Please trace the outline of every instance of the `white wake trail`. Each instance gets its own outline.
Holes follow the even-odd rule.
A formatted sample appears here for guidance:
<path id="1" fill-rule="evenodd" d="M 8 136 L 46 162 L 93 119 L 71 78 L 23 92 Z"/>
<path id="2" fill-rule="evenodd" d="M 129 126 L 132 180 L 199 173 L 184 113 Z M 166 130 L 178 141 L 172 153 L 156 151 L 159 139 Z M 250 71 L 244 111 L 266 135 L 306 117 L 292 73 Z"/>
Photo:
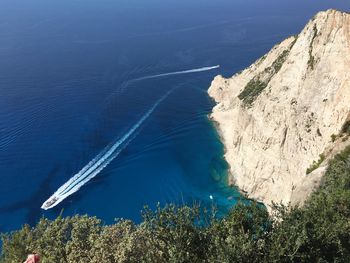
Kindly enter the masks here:
<path id="1" fill-rule="evenodd" d="M 168 76 L 185 74 L 196 73 L 201 72 L 208 71 L 219 68 L 220 66 L 221 65 L 217 65 L 215 66 L 205 67 L 193 69 L 181 71 L 177 71 L 173 72 L 159 74 L 147 76 L 139 78 L 133 79 L 133 81 L 137 81 L 149 79 L 163 77 Z"/>
<path id="2" fill-rule="evenodd" d="M 134 137 L 133 136 L 140 126 L 146 121 L 156 108 L 162 101 L 166 99 L 173 90 L 170 90 L 153 105 L 126 134 L 112 145 L 107 147 L 85 166 L 75 175 L 60 187 L 57 190 L 51 197 L 44 202 L 41 208 L 46 210 L 51 208 L 55 206 L 61 202 L 66 198 L 76 192 L 85 184 L 103 170 L 113 159 L 117 157 L 122 150 L 129 144 Z"/>
<path id="3" fill-rule="evenodd" d="M 129 84 L 136 82 L 143 80 L 158 78 L 176 75 L 188 74 L 195 73 L 203 72 L 208 71 L 215 69 L 220 68 L 220 65 L 216 65 L 214 66 L 204 67 L 193 69 L 186 70 L 180 71 L 171 72 L 159 74 L 146 76 L 133 79 L 126 81 L 122 86 L 120 90 L 121 90 L 122 93 Z"/>

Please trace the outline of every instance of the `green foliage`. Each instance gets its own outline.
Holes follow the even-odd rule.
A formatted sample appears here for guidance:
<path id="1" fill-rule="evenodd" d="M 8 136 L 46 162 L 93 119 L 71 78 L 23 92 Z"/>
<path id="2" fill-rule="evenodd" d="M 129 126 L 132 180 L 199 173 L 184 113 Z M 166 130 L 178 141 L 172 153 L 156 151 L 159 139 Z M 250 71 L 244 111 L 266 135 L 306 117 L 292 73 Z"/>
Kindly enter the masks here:
<path id="1" fill-rule="evenodd" d="M 344 133 L 349 134 L 350 136 L 350 120 L 349 120 L 345 122 L 342 128 L 341 132 Z"/>
<path id="2" fill-rule="evenodd" d="M 286 59 L 289 54 L 290 50 L 288 49 L 289 50 L 284 50 L 274 62 L 273 61 L 272 68 L 274 69 L 275 75 L 280 70 Z"/>
<path id="3" fill-rule="evenodd" d="M 272 227 L 272 222 L 266 210 L 262 207 L 255 203 L 249 205 L 245 205 L 240 202 L 226 217 L 220 220 L 215 220 L 208 229 L 209 236 L 211 237 L 207 258 L 207 262 L 261 262 L 262 259 L 267 252 L 266 241 L 267 240 Z"/>
<path id="4" fill-rule="evenodd" d="M 3 247 L 0 263 L 23 262 L 27 255 L 34 252 L 40 254 L 43 263 L 62 262 L 90 262 L 94 263 L 101 262 L 111 263 L 122 262 L 251 262 L 350 262 L 350 146 L 331 160 L 319 188 L 311 197 L 302 208 L 279 205 L 272 206 L 273 216 L 269 215 L 264 207 L 254 202 L 247 204 L 238 203 L 225 217 L 219 218 L 198 206 L 193 207 L 169 205 L 163 208 L 158 207 L 155 211 L 145 208 L 142 223 L 136 224 L 128 220 L 119 220 L 115 224 L 107 226 L 94 217 L 80 216 L 61 218 L 52 221 L 42 218 L 34 228 L 25 225 L 22 229 L 2 236 Z"/>
<path id="5" fill-rule="evenodd" d="M 306 229 L 307 226 L 308 233 L 313 238 L 308 240 L 308 251 L 309 257 L 318 258 L 323 258 L 323 262 L 349 262 L 350 256 L 350 220 L 350 146 L 341 153 L 337 155 L 330 162 L 325 176 L 319 189 L 315 192 L 302 211 L 304 219 L 303 222 Z"/>
<path id="6" fill-rule="evenodd" d="M 208 248 L 206 245 L 208 244 L 207 236 L 204 229 L 201 225 L 206 222 L 202 222 L 207 216 L 206 211 L 201 211 L 198 206 L 190 207 L 177 207 L 173 205 L 169 205 L 162 209 L 158 206 L 157 210 L 154 212 L 149 209 L 145 209 L 143 216 L 144 221 L 141 225 L 150 232 L 150 249 L 146 256 L 147 261 L 152 262 L 201 262 L 205 260 L 205 255 Z M 151 251 L 158 251 L 157 255 Z"/>
<path id="7" fill-rule="evenodd" d="M 335 142 L 337 138 L 337 135 L 333 134 L 332 133 L 331 138 L 332 142 Z"/>
<path id="8" fill-rule="evenodd" d="M 261 81 L 258 78 L 257 80 L 253 79 L 248 82 L 243 91 L 237 97 L 245 103 L 245 105 L 250 106 L 260 94 L 267 86 L 268 83 Z"/>
<path id="9" fill-rule="evenodd" d="M 312 70 L 314 69 L 315 61 L 315 59 L 313 55 L 312 56 L 313 47 L 313 43 L 318 33 L 318 31 L 315 23 L 313 29 L 313 34 L 309 47 L 309 54 L 308 67 Z"/>
<path id="10" fill-rule="evenodd" d="M 282 52 L 272 64 L 271 66 L 266 68 L 262 73 L 250 80 L 244 88 L 242 92 L 237 97 L 244 102 L 245 106 L 250 107 L 256 99 L 268 85 L 273 76 L 278 73 L 281 68 L 286 60 L 291 50 L 297 39 L 296 37 L 295 40 L 291 43 L 290 47 Z M 261 63 L 265 58 L 265 56 L 260 59 Z"/>
<path id="11" fill-rule="evenodd" d="M 325 160 L 325 156 L 324 154 L 320 154 L 319 157 L 319 158 L 317 161 L 313 161 L 312 165 L 308 168 L 307 167 L 306 174 L 309 174 L 310 173 L 318 168 L 319 168 L 320 164 Z"/>
<path id="12" fill-rule="evenodd" d="M 282 221 L 276 226 L 271 236 L 271 247 L 274 247 L 269 256 L 271 260 L 278 262 L 350 262 L 350 146 L 345 151 L 337 155 L 330 163 L 319 190 L 314 193 L 302 209 L 294 208 L 287 212 L 285 208 L 283 215 L 279 217 Z"/>

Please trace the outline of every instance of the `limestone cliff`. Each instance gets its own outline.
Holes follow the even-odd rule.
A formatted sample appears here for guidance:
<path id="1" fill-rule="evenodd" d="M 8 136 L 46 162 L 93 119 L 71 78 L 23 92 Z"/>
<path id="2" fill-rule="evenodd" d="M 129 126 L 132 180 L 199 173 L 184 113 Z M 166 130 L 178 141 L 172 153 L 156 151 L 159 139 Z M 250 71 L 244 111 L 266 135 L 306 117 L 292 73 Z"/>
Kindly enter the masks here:
<path id="1" fill-rule="evenodd" d="M 230 78 L 216 77 L 209 88 L 209 94 L 217 103 L 210 117 L 217 123 L 226 149 L 225 157 L 230 166 L 232 182 L 251 197 L 270 205 L 272 201 L 296 204 L 302 203 L 318 184 L 324 172 L 328 158 L 348 144 L 350 117 L 350 14 L 333 10 L 329 10 L 317 14 L 306 26 L 298 36 L 292 36 L 276 46 L 267 54 L 243 71 Z"/>

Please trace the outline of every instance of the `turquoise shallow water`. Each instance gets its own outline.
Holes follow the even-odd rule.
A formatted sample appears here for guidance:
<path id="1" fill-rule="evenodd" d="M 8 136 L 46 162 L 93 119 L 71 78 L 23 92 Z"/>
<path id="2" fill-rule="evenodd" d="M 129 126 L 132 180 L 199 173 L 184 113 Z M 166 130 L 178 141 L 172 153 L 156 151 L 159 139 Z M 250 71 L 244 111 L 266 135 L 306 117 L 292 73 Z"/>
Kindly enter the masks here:
<path id="1" fill-rule="evenodd" d="M 236 189 L 227 187 L 227 165 L 222 157 L 224 149 L 213 125 L 207 117 L 213 105 L 206 92 L 214 76 L 218 74 L 229 76 L 247 66 L 287 36 L 298 33 L 308 19 L 319 10 L 331 7 L 349 8 L 347 1 L 321 1 L 311 4 L 304 1 L 228 1 L 190 1 L 154 0 L 143 2 L 134 0 L 124 1 L 65 1 L 56 2 L 40 1 L 3 0 L 0 5 L 0 218 L 0 232 L 17 228 L 24 223 L 34 224 L 42 215 L 54 218 L 63 210 L 63 215 L 83 214 L 96 215 L 109 224 L 117 217 L 140 220 L 140 211 L 144 205 L 155 206 L 158 201 L 162 204 L 173 202 L 180 204 L 198 202 L 204 205 L 216 204 L 223 214 L 241 197 Z M 44 211 L 39 207 L 54 191 L 87 164 L 107 146 L 122 138 L 156 101 L 171 89 L 175 89 L 163 102 L 159 104 L 133 135 L 118 156 L 114 159 L 94 178 L 52 210 Z M 220 64 L 220 68 L 207 71 L 140 79 L 146 76 L 195 69 Z"/>

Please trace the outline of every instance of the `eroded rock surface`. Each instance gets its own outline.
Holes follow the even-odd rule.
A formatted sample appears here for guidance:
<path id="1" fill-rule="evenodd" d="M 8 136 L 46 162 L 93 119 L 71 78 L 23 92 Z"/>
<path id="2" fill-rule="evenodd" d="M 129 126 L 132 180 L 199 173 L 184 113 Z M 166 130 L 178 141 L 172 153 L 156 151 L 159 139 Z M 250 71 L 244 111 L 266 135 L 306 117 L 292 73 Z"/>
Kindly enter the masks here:
<path id="1" fill-rule="evenodd" d="M 336 10 L 329 10 L 317 14 L 306 26 L 300 34 L 289 38 L 277 45 L 267 54 L 242 72 L 226 79 L 219 75 L 214 79 L 208 92 L 217 103 L 210 117 L 217 123 L 226 149 L 225 159 L 229 162 L 233 182 L 250 196 L 269 205 L 272 201 L 297 204 L 303 203 L 317 185 L 324 172 L 327 156 L 320 167 L 306 175 L 306 171 L 314 161 L 318 161 L 321 155 L 335 147 L 335 140 L 339 144 L 346 143 L 347 134 L 335 139 L 335 135 L 344 134 L 344 126 L 350 118 L 350 15 Z"/>

